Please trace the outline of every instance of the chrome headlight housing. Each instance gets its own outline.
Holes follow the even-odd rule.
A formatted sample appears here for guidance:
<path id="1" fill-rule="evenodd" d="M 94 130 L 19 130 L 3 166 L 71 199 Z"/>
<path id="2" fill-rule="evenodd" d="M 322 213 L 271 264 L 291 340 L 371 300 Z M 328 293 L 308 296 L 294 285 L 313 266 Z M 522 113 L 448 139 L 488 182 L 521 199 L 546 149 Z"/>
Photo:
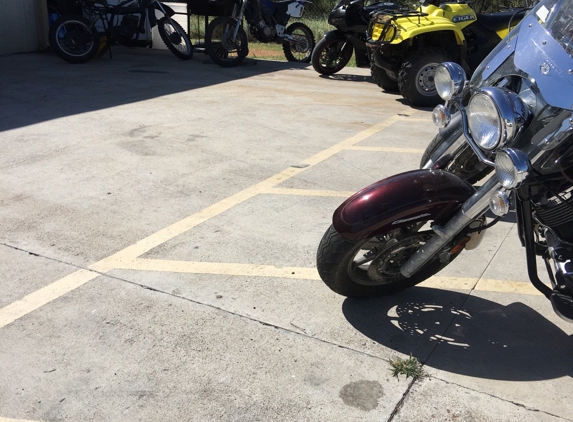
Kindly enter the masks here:
<path id="1" fill-rule="evenodd" d="M 502 186 L 507 189 L 513 189 L 519 187 L 524 181 L 530 173 L 530 161 L 526 154 L 520 150 L 508 148 L 497 152 L 495 160 L 495 170 L 497 178 Z"/>
<path id="2" fill-rule="evenodd" d="M 506 89 L 494 87 L 485 87 L 477 90 L 472 97 L 467 108 L 468 114 L 468 127 L 473 139 L 481 149 L 489 151 L 504 145 L 514 139 L 521 130 L 524 124 L 529 118 L 530 113 L 528 108 L 518 95 L 513 92 Z"/>
<path id="3" fill-rule="evenodd" d="M 434 79 L 436 89 L 438 94 L 443 100 L 448 101 L 454 98 L 461 96 L 464 87 L 467 80 L 466 74 L 463 68 L 459 64 L 452 62 L 446 62 L 440 64 L 436 69 Z"/>

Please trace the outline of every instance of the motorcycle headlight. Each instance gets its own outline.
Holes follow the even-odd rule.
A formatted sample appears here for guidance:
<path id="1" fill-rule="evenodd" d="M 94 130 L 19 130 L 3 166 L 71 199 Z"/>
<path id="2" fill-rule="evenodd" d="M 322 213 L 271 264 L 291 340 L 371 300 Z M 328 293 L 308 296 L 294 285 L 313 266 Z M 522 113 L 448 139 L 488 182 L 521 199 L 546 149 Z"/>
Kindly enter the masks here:
<path id="1" fill-rule="evenodd" d="M 461 95 L 466 81 L 467 80 L 465 72 L 459 64 L 451 62 L 446 62 L 441 64 L 436 68 L 434 80 L 436 89 L 438 94 L 443 100 L 448 101 Z"/>
<path id="2" fill-rule="evenodd" d="M 494 87 L 479 88 L 471 99 L 468 106 L 468 126 L 472 137 L 479 147 L 485 150 L 492 150 L 514 139 L 521 130 L 524 124 L 529 119 L 529 110 L 521 99 L 513 92 L 506 89 Z"/>
<path id="3" fill-rule="evenodd" d="M 501 185 L 507 189 L 513 189 L 521 185 L 529 174 L 530 170 L 530 162 L 526 154 L 519 150 L 513 149 L 507 149 L 497 152 L 495 160 L 495 167 L 496 175 Z"/>

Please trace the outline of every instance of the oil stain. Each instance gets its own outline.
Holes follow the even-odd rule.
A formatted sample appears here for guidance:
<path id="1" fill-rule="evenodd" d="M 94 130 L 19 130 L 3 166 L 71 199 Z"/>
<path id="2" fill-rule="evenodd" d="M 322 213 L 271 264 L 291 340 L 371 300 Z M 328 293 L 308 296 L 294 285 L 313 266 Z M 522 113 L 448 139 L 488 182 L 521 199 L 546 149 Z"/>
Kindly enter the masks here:
<path id="1" fill-rule="evenodd" d="M 341 389 L 339 395 L 340 397 L 346 405 L 366 411 L 374 410 L 379 404 L 378 400 L 383 396 L 383 389 L 381 384 L 377 381 L 371 381 L 363 380 L 361 381 L 353 382 L 346 385 Z"/>

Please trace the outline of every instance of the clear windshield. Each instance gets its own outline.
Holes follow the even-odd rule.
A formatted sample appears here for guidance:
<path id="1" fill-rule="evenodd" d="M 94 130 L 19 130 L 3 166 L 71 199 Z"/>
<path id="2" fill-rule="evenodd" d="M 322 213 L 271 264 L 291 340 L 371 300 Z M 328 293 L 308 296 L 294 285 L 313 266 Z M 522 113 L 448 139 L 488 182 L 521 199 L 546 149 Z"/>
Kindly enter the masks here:
<path id="1" fill-rule="evenodd" d="M 502 67 L 507 67 L 508 60 L 513 62 L 512 66 L 518 70 L 527 74 L 537 85 L 547 103 L 555 107 L 566 109 L 573 109 L 573 0 L 545 0 L 540 2 L 500 44 L 486 58 L 474 73 L 471 84 L 473 88 L 480 86 L 490 77 L 495 78 L 497 72 L 501 71 L 502 64 L 507 63 Z"/>

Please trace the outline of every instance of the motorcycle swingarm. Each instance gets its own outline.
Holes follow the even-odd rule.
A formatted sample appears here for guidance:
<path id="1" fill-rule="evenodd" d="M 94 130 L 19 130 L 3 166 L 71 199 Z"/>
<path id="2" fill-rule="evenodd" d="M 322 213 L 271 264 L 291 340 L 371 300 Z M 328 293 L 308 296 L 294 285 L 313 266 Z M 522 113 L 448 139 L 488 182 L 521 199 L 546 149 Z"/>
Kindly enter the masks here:
<path id="1" fill-rule="evenodd" d="M 409 172 L 398 174 L 377 182 L 363 189 L 352 196 L 339 206 L 333 216 L 333 224 L 336 230 L 345 238 L 355 241 L 365 239 L 422 221 L 433 221 L 440 225 L 457 211 L 464 202 L 474 194 L 475 190 L 472 186 L 459 177 L 451 173 L 439 170 L 415 170 Z"/>

